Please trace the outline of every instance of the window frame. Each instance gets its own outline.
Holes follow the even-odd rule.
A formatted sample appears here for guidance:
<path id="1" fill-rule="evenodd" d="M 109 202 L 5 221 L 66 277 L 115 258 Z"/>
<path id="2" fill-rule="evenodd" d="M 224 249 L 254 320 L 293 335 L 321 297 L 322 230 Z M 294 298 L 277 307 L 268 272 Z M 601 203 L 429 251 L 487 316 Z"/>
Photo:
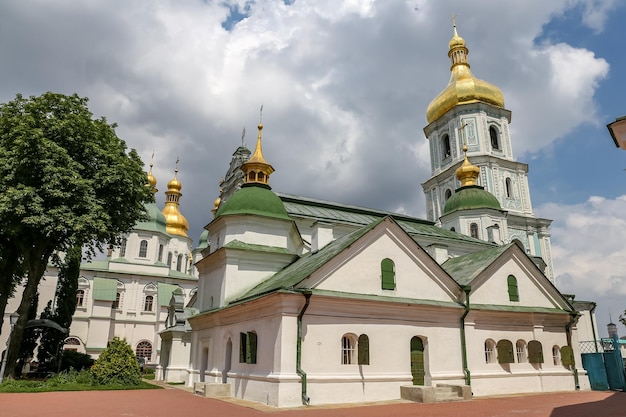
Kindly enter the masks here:
<path id="1" fill-rule="evenodd" d="M 141 311 L 146 312 L 153 312 L 154 306 L 154 296 L 151 294 L 146 294 L 144 297 L 143 310 Z"/>
<path id="2" fill-rule="evenodd" d="M 126 256 L 127 244 L 127 238 L 122 238 L 121 242 L 120 243 L 120 258 L 124 258 Z"/>
<path id="3" fill-rule="evenodd" d="M 370 365 L 370 361 L 369 338 L 367 334 L 362 334 L 358 337 L 357 344 L 357 365 Z"/>
<path id="4" fill-rule="evenodd" d="M 381 288 L 384 290 L 396 290 L 396 282 L 395 263 L 389 258 L 384 258 L 381 262 Z"/>
<path id="5" fill-rule="evenodd" d="M 491 339 L 487 339 L 484 344 L 485 350 L 485 363 L 488 364 L 493 364 L 497 363 L 497 356 L 496 343 L 495 341 Z"/>
<path id="6" fill-rule="evenodd" d="M 86 294 L 86 290 L 82 289 L 78 289 L 76 295 L 77 300 L 76 301 L 76 306 L 79 307 L 85 307 Z"/>
<path id="7" fill-rule="evenodd" d="M 480 238 L 479 235 L 479 230 L 478 225 L 476 222 L 472 222 L 470 225 L 469 229 L 470 233 L 470 237 L 478 239 Z"/>
<path id="8" fill-rule="evenodd" d="M 258 337 L 255 331 L 248 332 L 240 332 L 239 360 L 240 363 L 255 364 L 257 363 Z"/>
<path id="9" fill-rule="evenodd" d="M 349 334 L 343 334 L 341 341 L 341 365 L 351 365 L 355 364 L 356 339 L 355 335 Z"/>
<path id="10" fill-rule="evenodd" d="M 491 147 L 494 151 L 495 150 L 501 151 L 500 141 L 500 137 L 498 129 L 493 125 L 492 124 L 489 128 L 489 134 Z"/>
<path id="11" fill-rule="evenodd" d="M 514 302 L 519 302 L 519 290 L 517 278 L 514 275 L 510 274 L 507 278 L 507 288 L 509 297 L 509 301 Z"/>
<path id="12" fill-rule="evenodd" d="M 528 363 L 527 345 L 525 341 L 520 339 L 516 343 L 515 347 L 516 351 L 516 362 L 519 363 Z"/>
<path id="13" fill-rule="evenodd" d="M 441 136 L 442 156 L 442 160 L 444 160 L 451 157 L 451 144 L 450 137 L 448 133 L 444 133 L 442 137 Z"/>
<path id="14" fill-rule="evenodd" d="M 148 247 L 148 242 L 146 239 L 142 239 L 140 242 L 138 254 L 138 257 L 142 258 L 146 258 L 147 257 Z"/>
<path id="15" fill-rule="evenodd" d="M 152 343 L 147 340 L 142 340 L 137 343 L 135 350 L 135 358 L 141 358 L 145 360 L 145 362 L 150 362 L 152 358 L 152 354 L 154 349 Z M 142 355 L 139 354 L 142 353 Z"/>

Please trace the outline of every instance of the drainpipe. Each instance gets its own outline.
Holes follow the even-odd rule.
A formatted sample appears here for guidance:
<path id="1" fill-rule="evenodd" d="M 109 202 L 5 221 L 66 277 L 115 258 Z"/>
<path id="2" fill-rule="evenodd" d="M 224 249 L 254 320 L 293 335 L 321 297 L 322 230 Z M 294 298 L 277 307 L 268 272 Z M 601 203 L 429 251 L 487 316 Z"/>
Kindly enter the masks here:
<path id="1" fill-rule="evenodd" d="M 571 317 L 570 322 L 565 326 L 568 347 L 569 346 L 573 352 L 573 348 L 571 338 L 571 326 L 577 322 L 578 318 L 576 314 L 572 314 Z M 574 370 L 575 389 L 577 390 L 581 389 L 580 388 L 578 373 L 577 368 L 574 359 L 573 372 Z"/>
<path id="2" fill-rule="evenodd" d="M 296 372 L 301 378 L 301 387 L 302 391 L 301 396 L 303 405 L 309 405 L 310 399 L 307 395 L 307 375 L 301 367 L 302 349 L 302 320 L 303 316 L 309 305 L 310 299 L 312 293 L 309 289 L 302 292 L 305 298 L 305 303 L 297 318 L 297 341 L 296 364 Z"/>
<path id="3" fill-rule="evenodd" d="M 599 353 L 598 349 L 596 332 L 593 317 L 594 312 L 597 306 L 598 305 L 594 302 L 592 307 L 589 312 L 593 338 L 595 350 L 596 353 Z"/>
<path id="4" fill-rule="evenodd" d="M 465 319 L 468 314 L 470 310 L 470 296 L 471 286 L 464 286 L 463 290 L 465 293 L 465 310 L 460 320 L 460 334 L 461 338 L 462 358 L 463 371 L 465 376 L 465 383 L 467 386 L 471 386 L 471 377 L 467 362 L 466 342 L 465 325 Z"/>

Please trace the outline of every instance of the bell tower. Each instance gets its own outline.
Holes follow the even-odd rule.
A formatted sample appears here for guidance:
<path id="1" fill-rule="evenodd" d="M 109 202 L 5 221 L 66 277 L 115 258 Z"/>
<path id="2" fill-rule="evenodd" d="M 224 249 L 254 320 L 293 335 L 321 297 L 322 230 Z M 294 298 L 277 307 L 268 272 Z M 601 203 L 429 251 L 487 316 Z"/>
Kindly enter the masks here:
<path id="1" fill-rule="evenodd" d="M 440 222 L 446 203 L 461 185 L 455 173 L 468 155 L 479 170 L 477 183 L 496 198 L 507 217 L 507 230 L 501 235 L 506 237 L 505 244 L 514 239 L 520 240 L 530 256 L 541 257 L 547 266 L 544 272 L 549 279 L 553 280 L 549 227 L 551 220 L 534 217 L 528 183 L 528 165 L 514 160 L 509 127 L 511 112 L 504 107 L 504 96 L 497 86 L 477 78 L 472 73 L 468 59 L 469 50 L 464 39 L 458 34 L 455 21 L 453 35 L 449 43 L 450 81 L 444 90 L 432 100 L 427 109 L 427 120 L 429 124 L 423 129 L 430 146 L 431 177 L 422 184 L 426 200 L 428 220 Z M 486 236 L 478 235 L 479 239 L 488 240 Z"/>

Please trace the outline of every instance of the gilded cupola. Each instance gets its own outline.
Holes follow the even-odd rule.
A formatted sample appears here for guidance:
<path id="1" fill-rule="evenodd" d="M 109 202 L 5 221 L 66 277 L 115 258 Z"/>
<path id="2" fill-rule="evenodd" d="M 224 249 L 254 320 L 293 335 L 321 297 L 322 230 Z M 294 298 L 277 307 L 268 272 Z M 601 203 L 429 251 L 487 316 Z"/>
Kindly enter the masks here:
<path id="1" fill-rule="evenodd" d="M 186 218 L 180 213 L 179 206 L 179 201 L 182 194 L 180 191 L 182 188 L 181 182 L 177 179 L 178 167 L 178 161 L 177 159 L 174 178 L 167 183 L 168 189 L 165 193 L 166 197 L 165 206 L 162 212 L 165 216 L 166 220 L 166 229 L 168 234 L 177 235 L 188 237 L 187 233 L 189 229 L 189 224 Z"/>
<path id="2" fill-rule="evenodd" d="M 432 100 L 427 109 L 427 117 L 428 123 L 432 123 L 456 105 L 475 102 L 482 102 L 499 107 L 504 107 L 504 98 L 500 89 L 494 85 L 475 77 L 471 72 L 467 57 L 469 52 L 464 39 L 457 34 L 456 24 L 453 24 L 454 34 L 449 43 L 449 50 L 448 55 L 451 60 L 451 77 L 448 86 L 436 97 Z"/>
<path id="3" fill-rule="evenodd" d="M 260 122 L 258 125 L 258 131 L 256 147 L 254 152 L 248 161 L 241 165 L 241 169 L 244 173 L 244 184 L 261 184 L 269 187 L 269 177 L 274 172 L 274 168 L 264 159 L 262 151 L 262 132 L 263 126 Z"/>

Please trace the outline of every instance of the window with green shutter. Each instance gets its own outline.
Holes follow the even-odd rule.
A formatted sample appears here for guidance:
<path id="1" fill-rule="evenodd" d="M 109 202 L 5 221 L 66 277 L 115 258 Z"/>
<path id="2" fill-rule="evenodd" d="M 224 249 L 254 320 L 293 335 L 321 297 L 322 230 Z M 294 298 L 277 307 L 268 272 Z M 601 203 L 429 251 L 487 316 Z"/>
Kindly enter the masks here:
<path id="1" fill-rule="evenodd" d="M 395 290 L 395 267 L 394 262 L 390 259 L 386 258 L 381 261 L 382 289 L 388 290 Z"/>
<path id="2" fill-rule="evenodd" d="M 239 358 L 239 362 L 242 363 L 257 364 L 257 334 L 253 332 L 249 332 L 245 333 L 241 332 L 240 335 L 240 343 Z"/>
<path id="3" fill-rule="evenodd" d="M 370 365 L 369 352 L 369 339 L 367 335 L 363 334 L 358 337 L 358 365 Z"/>
<path id="4" fill-rule="evenodd" d="M 518 289 L 517 280 L 514 275 L 509 275 L 507 279 L 508 290 L 509 298 L 510 301 L 515 301 L 515 302 L 519 301 L 519 293 Z"/>
<path id="5" fill-rule="evenodd" d="M 508 340 L 500 340 L 496 345 L 498 357 L 498 363 L 502 364 L 509 363 L 514 363 L 514 352 L 512 342 Z"/>
<path id="6" fill-rule="evenodd" d="M 246 363 L 253 364 L 257 364 L 257 334 L 253 332 L 247 332 L 247 342 Z"/>
<path id="7" fill-rule="evenodd" d="M 563 346 L 560 350 L 561 362 L 563 366 L 568 367 L 573 366 L 575 365 L 574 358 L 573 349 L 569 346 Z"/>
<path id="8" fill-rule="evenodd" d="M 528 358 L 529 362 L 535 364 L 539 364 L 544 363 L 543 353 L 542 349 L 542 345 L 538 340 L 533 340 L 528 343 Z"/>

